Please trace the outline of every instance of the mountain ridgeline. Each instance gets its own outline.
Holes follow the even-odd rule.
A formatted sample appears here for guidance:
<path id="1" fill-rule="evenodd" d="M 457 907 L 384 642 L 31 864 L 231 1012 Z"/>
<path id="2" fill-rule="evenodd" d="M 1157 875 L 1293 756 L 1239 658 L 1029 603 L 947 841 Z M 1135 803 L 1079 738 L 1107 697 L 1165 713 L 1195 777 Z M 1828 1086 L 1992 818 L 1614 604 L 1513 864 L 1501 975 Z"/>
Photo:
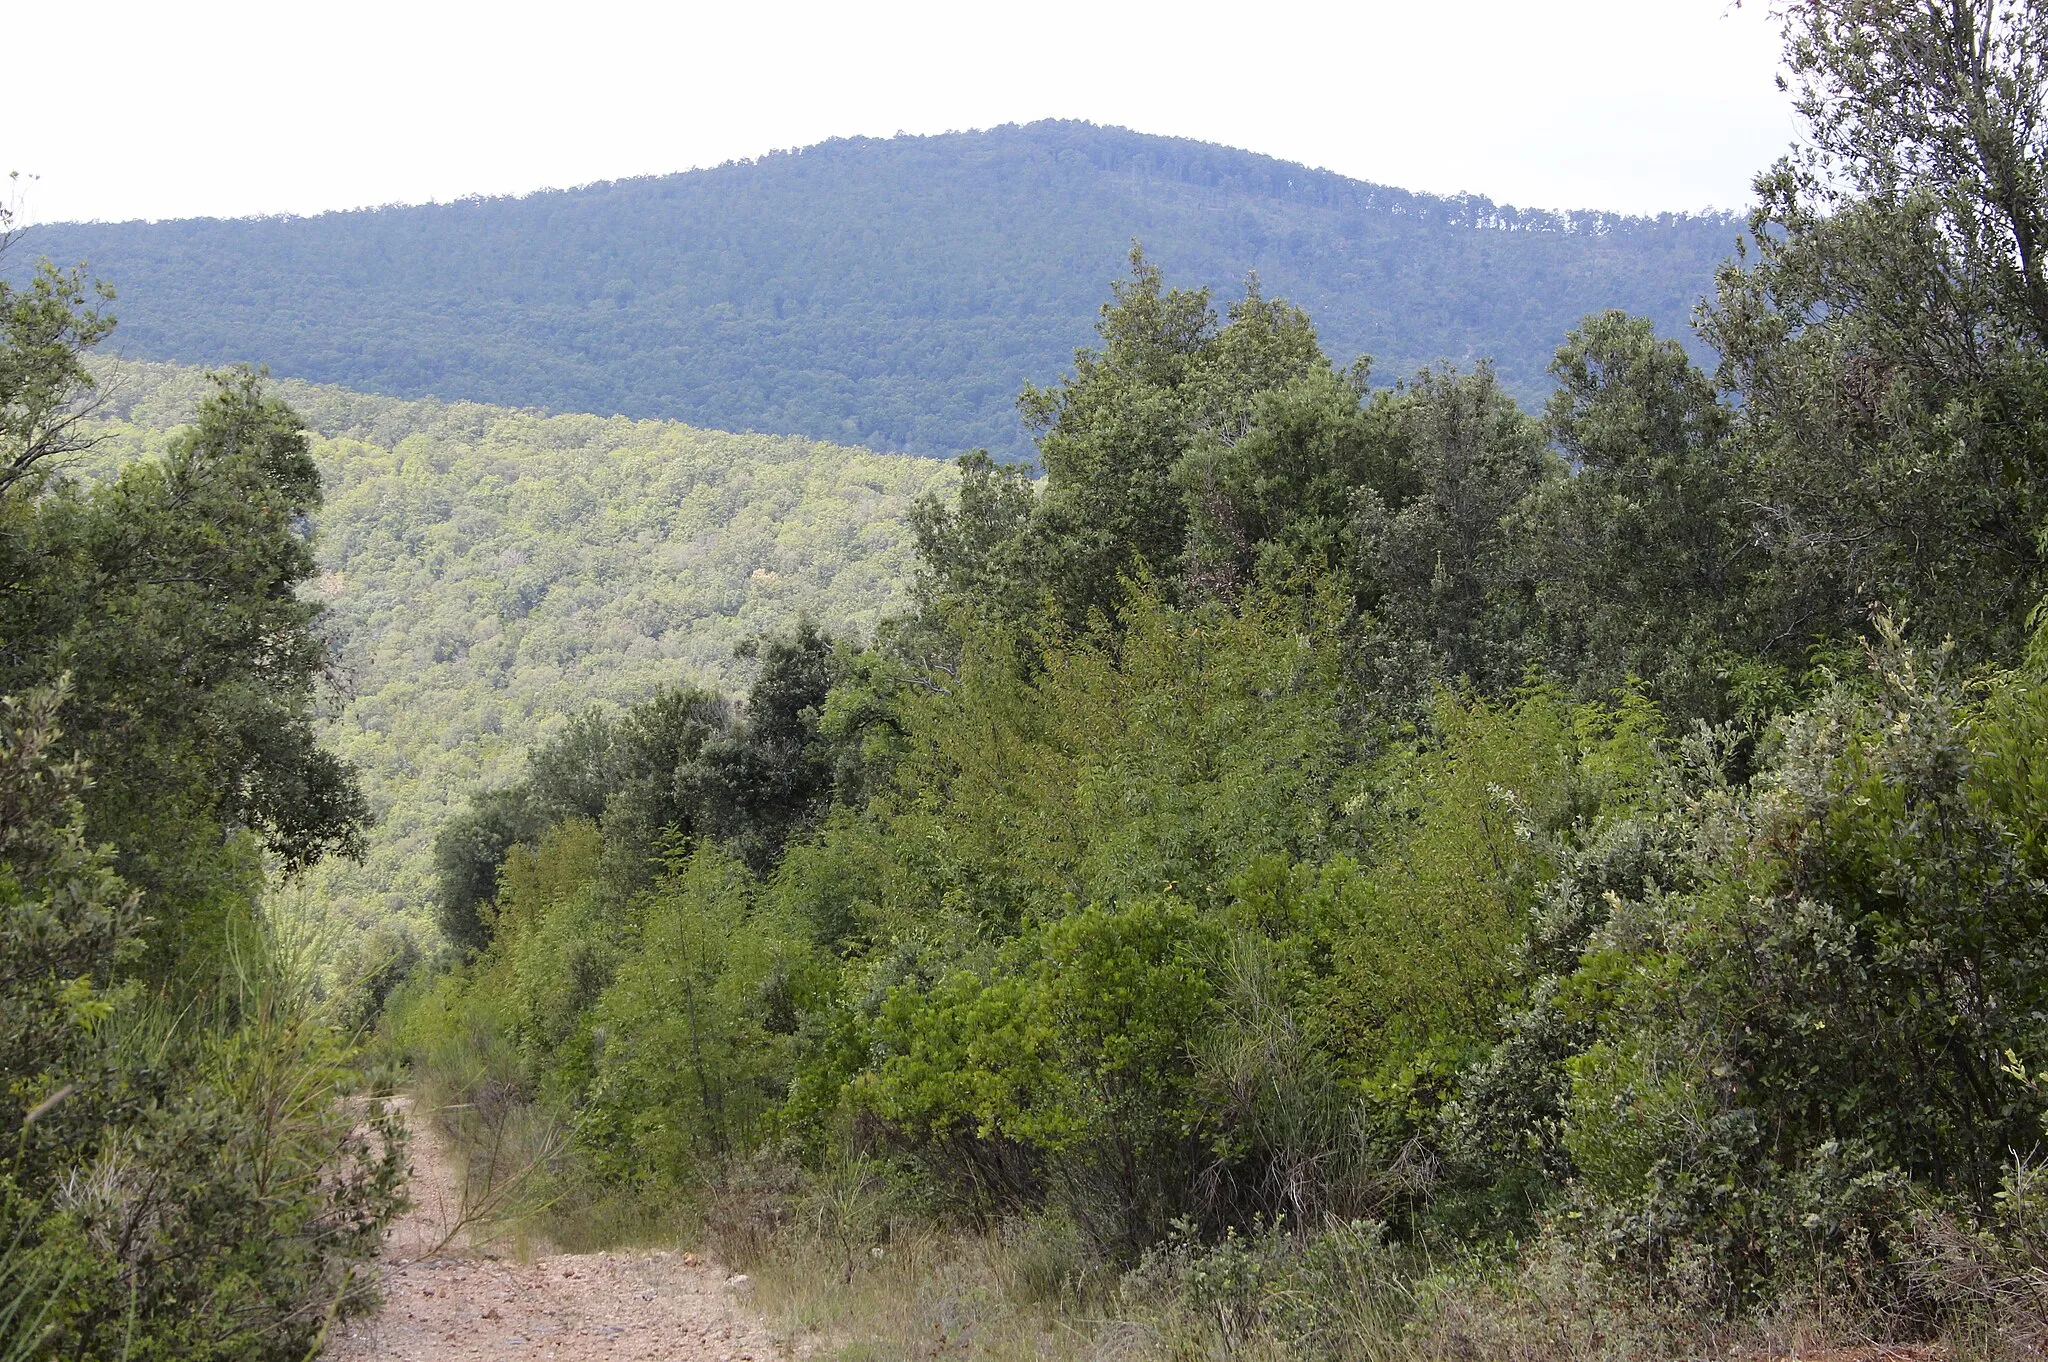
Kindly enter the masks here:
<path id="1" fill-rule="evenodd" d="M 1738 233 L 1727 216 L 1560 214 L 1405 192 L 1234 149 L 1069 121 L 934 136 L 839 140 L 711 169 L 504 198 L 287 217 L 39 226 L 4 267 L 17 283 L 40 255 L 66 266 L 83 261 L 120 288 L 120 354 L 204 365 L 261 361 L 276 373 L 376 393 L 673 419 L 718 429 L 766 431 L 938 456 L 983 446 L 1006 458 L 1032 452 L 1013 405 L 1021 384 L 1061 371 L 1091 338 L 1102 289 L 1138 239 L 1176 282 L 1235 295 L 1248 272 L 1316 317 L 1326 351 L 1343 359 L 1369 353 L 1383 382 L 1435 362 L 1492 359 L 1508 392 L 1540 400 L 1556 340 L 1585 313 L 1612 306 L 1652 319 L 1663 334 L 1680 335 Z"/>

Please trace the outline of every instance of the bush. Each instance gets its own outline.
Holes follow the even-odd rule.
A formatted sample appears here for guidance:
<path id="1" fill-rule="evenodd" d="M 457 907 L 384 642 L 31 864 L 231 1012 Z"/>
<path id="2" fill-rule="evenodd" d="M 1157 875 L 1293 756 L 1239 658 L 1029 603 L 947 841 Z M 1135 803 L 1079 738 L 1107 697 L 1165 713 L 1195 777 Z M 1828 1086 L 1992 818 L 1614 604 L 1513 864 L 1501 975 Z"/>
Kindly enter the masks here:
<path id="1" fill-rule="evenodd" d="M 81 837 L 77 766 L 52 759 L 59 690 L 0 700 L 0 1062 L 0 1106 L 16 1139 L 0 1183 L 0 1232 L 13 1282 L 34 1299 L 0 1321 L 0 1348 L 31 1336 L 61 1355 L 240 1360 L 303 1358 L 336 1314 L 364 1307 L 371 1288 L 365 1272 L 401 1199 L 402 1141 L 392 1118 L 343 1099 L 355 1085 L 354 1050 L 316 1002 L 312 980 L 280 947 L 250 900 L 233 906 L 218 946 L 224 977 L 180 1001 L 119 983 L 117 968 L 136 953 L 135 897 Z"/>
<path id="2" fill-rule="evenodd" d="M 874 1032 L 879 1061 L 855 1086 L 854 1099 L 935 1172 L 994 1208 L 1032 1197 L 1041 1173 L 1092 1242 L 1118 1255 L 1133 1255 L 1164 1232 L 1168 1219 L 1186 1209 L 1205 1154 L 1207 1129 L 1195 1087 L 1196 1051 L 1215 1004 L 1207 973 L 1219 945 L 1215 933 L 1183 904 L 1161 898 L 1119 908 L 1090 908 L 1015 943 L 1006 968 L 987 978 L 957 971 L 928 991 L 905 987 L 891 992 Z"/>
<path id="3" fill-rule="evenodd" d="M 1994 1357 L 2035 1358 L 2048 1351 L 2048 1172 L 2037 1159 L 2015 1158 L 1993 1206 L 1979 1214 L 1932 1208 L 1916 1218 L 1910 1271 L 1917 1285 L 1940 1303 L 1954 1318 L 1954 1331 L 1979 1343 L 1985 1353 Z"/>
<path id="4" fill-rule="evenodd" d="M 1603 817 L 1620 817 L 1645 798 L 1658 764 L 1659 719 L 1654 709 L 1634 696 L 1616 707 L 1572 704 L 1552 688 L 1534 685 L 1505 706 L 1439 695 L 1423 742 L 1393 760 L 1383 778 L 1388 795 L 1377 811 L 1382 849 L 1370 870 L 1341 860 L 1326 870 L 1321 890 L 1333 964 L 1320 1021 L 1323 1035 L 1392 1106 L 1437 1100 L 1451 1078 L 1493 1035 L 1502 1008 L 1513 998 L 1515 953 L 1530 928 L 1540 889 Z"/>
<path id="5" fill-rule="evenodd" d="M 594 1078 L 577 1118 L 576 1138 L 602 1176 L 624 1180 L 656 1180 L 687 1188 L 719 1180 L 732 1162 L 750 1153 L 774 1134 L 794 1063 L 799 1016 L 815 1008 L 819 982 L 807 940 L 758 909 L 752 880 L 741 863 L 717 849 L 703 849 L 676 866 L 639 908 L 630 951 L 591 1012 Z"/>
<path id="6" fill-rule="evenodd" d="M 1899 1259 L 1918 1197 L 1944 1193 L 1980 1209 L 1994 1203 L 2006 1159 L 2038 1141 L 2043 1095 L 2010 1076 L 2003 1055 L 2040 1053 L 2048 1007 L 2048 904 L 2027 864 L 2034 825 L 2011 814 L 2031 806 L 1996 753 L 2011 750 L 2016 692 L 1972 708 L 1940 664 L 1891 639 L 1872 650 L 1870 688 L 1837 687 L 1817 708 L 1782 722 L 1766 767 L 1749 792 L 1711 794 L 1693 809 L 1697 887 L 1618 903 L 1564 992 L 1598 1034 L 1570 1063 L 1568 1150 L 1581 1179 L 1581 1204 L 1617 1259 L 1667 1281 L 1683 1269 L 1706 1297 L 1725 1305 L 1802 1280 L 1888 1304 L 1910 1290 Z"/>

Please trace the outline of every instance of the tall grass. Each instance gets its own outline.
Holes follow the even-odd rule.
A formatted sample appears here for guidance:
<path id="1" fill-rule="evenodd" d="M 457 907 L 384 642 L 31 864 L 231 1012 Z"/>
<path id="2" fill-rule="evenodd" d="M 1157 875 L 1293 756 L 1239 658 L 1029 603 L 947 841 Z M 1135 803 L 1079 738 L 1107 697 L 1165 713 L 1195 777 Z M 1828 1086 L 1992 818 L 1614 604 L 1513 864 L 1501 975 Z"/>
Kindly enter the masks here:
<path id="1" fill-rule="evenodd" d="M 54 1331 L 50 1316 L 68 1281 L 68 1275 L 54 1270 L 25 1251 L 18 1235 L 0 1249 L 0 1362 L 26 1362 L 37 1357 Z"/>

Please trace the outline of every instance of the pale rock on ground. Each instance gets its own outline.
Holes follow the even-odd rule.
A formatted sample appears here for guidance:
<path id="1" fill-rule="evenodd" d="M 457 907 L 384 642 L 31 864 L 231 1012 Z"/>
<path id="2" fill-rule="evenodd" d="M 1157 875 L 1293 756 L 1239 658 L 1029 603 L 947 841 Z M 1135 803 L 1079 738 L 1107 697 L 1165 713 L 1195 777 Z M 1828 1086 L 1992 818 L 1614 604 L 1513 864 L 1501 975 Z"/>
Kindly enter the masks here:
<path id="1" fill-rule="evenodd" d="M 332 1362 L 441 1362 L 445 1359 L 530 1359 L 534 1362 L 624 1362 L 778 1362 L 798 1355 L 778 1343 L 741 1301 L 746 1282 L 693 1255 L 667 1250 L 541 1256 L 524 1263 L 473 1248 L 464 1233 L 443 1245 L 460 1214 L 460 1183 L 441 1140 L 426 1119 L 411 1122 L 412 1208 L 392 1229 L 380 1265 L 383 1305 L 376 1314 L 337 1323 L 324 1356 Z"/>

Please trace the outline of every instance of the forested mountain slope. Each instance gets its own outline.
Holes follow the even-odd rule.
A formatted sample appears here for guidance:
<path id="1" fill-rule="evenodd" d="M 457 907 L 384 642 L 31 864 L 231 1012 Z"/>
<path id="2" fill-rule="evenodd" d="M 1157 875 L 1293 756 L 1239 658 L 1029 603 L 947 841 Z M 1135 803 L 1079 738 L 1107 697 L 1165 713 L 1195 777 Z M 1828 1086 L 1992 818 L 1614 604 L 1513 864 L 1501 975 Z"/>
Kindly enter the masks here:
<path id="1" fill-rule="evenodd" d="M 19 275 L 41 254 L 67 265 L 82 260 L 121 289 L 115 350 L 129 357 L 203 364 L 260 361 L 277 373 L 374 392 L 678 419 L 721 429 L 770 431 L 933 455 L 983 445 L 1005 456 L 1031 452 L 1012 405 L 1021 383 L 1059 373 L 1090 336 L 1103 288 L 1137 238 L 1179 284 L 1207 284 L 1232 297 L 1247 270 L 1315 316 L 1331 355 L 1372 354 L 1389 380 L 1435 361 L 1494 358 L 1511 393 L 1538 399 L 1556 340 L 1586 312 L 1620 306 L 1678 335 L 1737 233 L 1726 217 L 1557 215 L 1392 190 L 1242 151 L 1072 121 L 937 136 L 842 140 L 707 170 L 504 198 L 282 218 L 40 226 L 7 263 Z"/>
<path id="2" fill-rule="evenodd" d="M 425 918 L 430 841 L 446 814 L 479 783 L 505 782 L 518 772 L 526 750 L 593 701 L 630 701 L 677 679 L 736 683 L 734 647 L 759 632 L 786 628 L 806 612 L 832 628 L 861 632 L 902 597 L 911 553 L 903 516 L 912 497 L 953 480 L 951 465 L 787 438 L 706 431 L 666 422 L 534 414 L 476 405 L 389 399 L 284 381 L 276 389 L 308 422 L 327 497 L 318 521 L 319 592 L 341 660 L 342 705 L 328 727 L 327 745 L 359 768 L 377 819 L 362 866 L 330 860 L 312 873 L 341 916 L 361 922 Z M 203 373 L 178 366 L 122 364 L 101 369 L 108 393 L 92 458 L 107 465 L 160 448 L 209 388 Z"/>

